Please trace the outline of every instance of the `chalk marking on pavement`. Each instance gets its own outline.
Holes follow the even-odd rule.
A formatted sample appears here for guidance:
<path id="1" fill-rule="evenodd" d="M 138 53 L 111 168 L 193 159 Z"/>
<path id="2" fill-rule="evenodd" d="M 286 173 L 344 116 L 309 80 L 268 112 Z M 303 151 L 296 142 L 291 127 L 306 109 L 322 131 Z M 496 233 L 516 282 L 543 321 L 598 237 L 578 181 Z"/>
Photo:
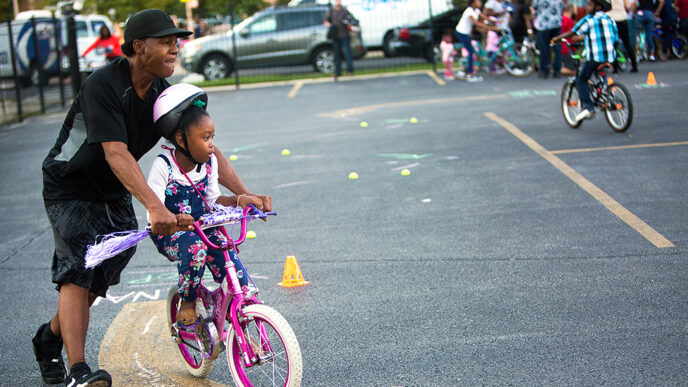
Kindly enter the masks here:
<path id="1" fill-rule="evenodd" d="M 294 98 L 300 89 L 303 87 L 304 83 L 303 81 L 298 81 L 300 82 L 296 82 L 290 91 L 287 96 L 289 98 Z"/>
<path id="2" fill-rule="evenodd" d="M 391 169 L 395 171 L 400 170 L 416 167 L 416 166 L 420 165 L 420 162 L 415 162 L 417 163 L 408 164 L 410 165 L 401 166 L 393 168 Z"/>
<path id="3" fill-rule="evenodd" d="M 149 331 L 151 324 L 158 316 L 153 316 L 148 322 L 145 327 L 145 328 L 142 333 L 144 335 Z"/>
<path id="4" fill-rule="evenodd" d="M 600 151 L 613 150 L 632 149 L 645 148 L 660 147 L 675 146 L 688 145 L 688 141 L 683 141 L 679 142 L 672 142 L 658 143 L 642 144 L 630 145 L 614 146 L 594 148 L 585 148 L 573 149 L 555 150 L 549 152 L 555 154 L 563 154 L 583 152 L 589 152 Z"/>
<path id="5" fill-rule="evenodd" d="M 173 353 L 178 350 L 170 336 L 170 331 L 165 318 L 157 318 L 150 326 L 150 334 L 142 335 L 132 332 L 141 332 L 147 322 L 157 316 L 164 316 L 166 312 L 166 300 L 155 301 L 133 302 L 125 304 L 110 325 L 104 337 L 99 350 L 98 367 L 102 369 L 107 369 L 113 380 L 113 385 L 135 386 L 142 385 L 150 385 L 154 381 L 156 385 L 199 386 L 210 386 L 219 387 L 225 385 L 206 379 L 198 379 L 189 374 L 184 367 L 180 355 Z"/>
<path id="6" fill-rule="evenodd" d="M 458 102 L 471 101 L 478 101 L 496 99 L 507 99 L 507 94 L 493 94 L 491 95 L 444 98 L 420 100 L 405 101 L 372 105 L 343 109 L 332 112 L 318 114 L 318 116 L 328 118 L 345 118 L 349 116 L 354 116 L 359 115 L 380 109 L 389 108 L 411 106 L 415 106 L 425 104 L 437 104 Z"/>
<path id="7" fill-rule="evenodd" d="M 674 244 L 667 239 L 595 185 L 556 156 L 542 146 L 511 123 L 491 112 L 486 112 L 484 115 L 504 128 L 536 153 L 547 161 L 553 166 L 596 199 L 610 211 L 658 248 L 674 247 Z"/>
<path id="8" fill-rule="evenodd" d="M 438 76 L 434 71 L 429 71 L 428 70 L 427 75 L 431 78 L 440 86 L 445 86 L 446 84 L 446 82 L 440 78 Z"/>
<path id="9" fill-rule="evenodd" d="M 272 187 L 273 189 L 291 187 L 301 185 L 308 184 L 311 182 L 307 180 L 305 181 L 299 181 L 288 183 L 282 184 Z"/>
<path id="10" fill-rule="evenodd" d="M 246 145 L 244 146 L 238 147 L 231 149 L 231 152 L 238 152 L 255 148 L 257 148 L 268 145 L 270 144 L 267 142 L 262 142 L 264 143 L 259 143 Z"/>

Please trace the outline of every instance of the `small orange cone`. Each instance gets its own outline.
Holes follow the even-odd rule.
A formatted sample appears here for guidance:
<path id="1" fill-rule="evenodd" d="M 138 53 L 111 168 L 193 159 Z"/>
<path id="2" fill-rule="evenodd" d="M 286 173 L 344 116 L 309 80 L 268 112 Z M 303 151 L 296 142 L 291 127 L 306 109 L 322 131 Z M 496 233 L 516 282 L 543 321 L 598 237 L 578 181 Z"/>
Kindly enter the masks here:
<path id="1" fill-rule="evenodd" d="M 295 287 L 304 285 L 309 284 L 309 281 L 305 281 L 298 263 L 295 256 L 288 256 L 286 259 L 282 282 L 278 283 L 279 286 L 286 287 Z"/>
<path id="2" fill-rule="evenodd" d="M 648 85 L 657 85 L 656 78 L 655 80 L 655 76 L 651 70 L 648 74 L 647 80 L 646 83 Z"/>

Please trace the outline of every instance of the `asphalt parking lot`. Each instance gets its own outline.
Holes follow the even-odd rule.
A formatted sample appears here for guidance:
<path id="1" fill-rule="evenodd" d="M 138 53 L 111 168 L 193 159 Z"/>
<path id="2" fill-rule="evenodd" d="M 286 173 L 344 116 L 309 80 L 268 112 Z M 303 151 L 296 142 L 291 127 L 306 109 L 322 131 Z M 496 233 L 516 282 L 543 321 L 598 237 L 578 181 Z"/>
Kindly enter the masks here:
<path id="1" fill-rule="evenodd" d="M 304 363 L 303 386 L 591 385 L 682 385 L 688 383 L 687 265 L 688 241 L 688 155 L 686 62 L 673 61 L 641 65 L 640 72 L 614 78 L 630 87 L 635 108 L 633 126 L 625 133 L 613 133 L 601 115 L 572 131 L 563 121 L 558 98 L 564 80 L 515 79 L 506 76 L 486 77 L 485 83 L 441 82 L 426 74 L 371 78 L 342 78 L 336 83 L 299 83 L 210 93 L 208 109 L 216 125 L 216 144 L 227 154 L 237 155 L 234 166 L 251 191 L 272 195 L 277 218 L 250 225 L 258 237 L 245 243 L 240 255 L 267 302 L 288 318 L 300 342 Z M 0 291 L 5 295 L 0 306 L 9 313 L 8 330 L 2 342 L 1 384 L 36 385 L 41 381 L 29 344 L 36 328 L 53 314 L 57 297 L 50 280 L 52 237 L 41 201 L 41 160 L 53 143 L 64 113 L 35 118 L 22 125 L 0 127 L 0 172 L 7 183 L 0 187 L 2 246 Z M 184 375 L 162 323 L 165 298 L 177 272 L 146 240 L 122 276 L 122 282 L 92 308 L 86 360 L 110 371 L 118 385 L 232 385 L 223 354 L 205 382 Z M 310 285 L 292 289 L 278 287 L 286 256 L 295 255 Z M 152 151 L 140 163 L 146 175 L 156 151 Z M 644 84 L 651 69 L 660 85 L 650 88 Z M 141 225 L 146 213 L 137 205 Z"/>

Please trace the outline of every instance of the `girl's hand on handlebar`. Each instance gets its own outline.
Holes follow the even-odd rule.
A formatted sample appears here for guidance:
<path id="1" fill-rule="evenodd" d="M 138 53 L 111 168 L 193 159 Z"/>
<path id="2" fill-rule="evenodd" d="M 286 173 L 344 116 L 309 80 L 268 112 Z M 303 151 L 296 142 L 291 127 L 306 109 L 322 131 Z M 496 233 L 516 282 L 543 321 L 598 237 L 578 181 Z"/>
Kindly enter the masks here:
<path id="1" fill-rule="evenodd" d="M 191 231 L 195 228 L 193 228 L 193 224 L 194 220 L 192 216 L 188 214 L 183 214 L 179 213 L 181 214 L 176 214 L 177 226 L 177 230 L 175 231 Z"/>

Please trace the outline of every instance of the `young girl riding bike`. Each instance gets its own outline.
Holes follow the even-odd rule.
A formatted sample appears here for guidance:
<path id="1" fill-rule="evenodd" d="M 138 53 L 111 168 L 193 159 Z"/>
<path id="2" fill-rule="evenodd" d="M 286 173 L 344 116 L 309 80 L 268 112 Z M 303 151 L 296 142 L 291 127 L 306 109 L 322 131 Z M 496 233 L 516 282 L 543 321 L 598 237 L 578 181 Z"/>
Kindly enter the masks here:
<path id="1" fill-rule="evenodd" d="M 165 90 L 157 99 L 154 109 L 154 119 L 156 127 L 163 132 L 166 139 L 174 145 L 174 149 L 165 147 L 169 152 L 161 154 L 154 160 L 148 179 L 148 184 L 168 210 L 176 214 L 178 225 L 183 229 L 170 236 L 150 235 L 160 253 L 177 264 L 179 275 L 178 292 L 182 300 L 176 319 L 182 326 L 194 323 L 196 319 L 195 304 L 198 288 L 206 266 L 210 269 L 215 281 L 221 283 L 225 275 L 225 259 L 222 251 L 209 249 L 190 225 L 205 213 L 210 212 L 216 203 L 226 206 L 245 206 L 249 204 L 261 205 L 256 199 L 245 195 L 233 196 L 221 196 L 219 191 L 217 161 L 214 152 L 213 140 L 215 132 L 214 123 L 206 111 L 207 94 L 198 87 L 187 84 L 177 84 Z M 248 286 L 248 276 L 242 264 L 236 257 L 234 251 L 229 250 L 230 258 L 236 266 L 241 286 Z M 218 228 L 210 228 L 205 231 L 210 241 L 218 246 L 227 241 Z"/>

